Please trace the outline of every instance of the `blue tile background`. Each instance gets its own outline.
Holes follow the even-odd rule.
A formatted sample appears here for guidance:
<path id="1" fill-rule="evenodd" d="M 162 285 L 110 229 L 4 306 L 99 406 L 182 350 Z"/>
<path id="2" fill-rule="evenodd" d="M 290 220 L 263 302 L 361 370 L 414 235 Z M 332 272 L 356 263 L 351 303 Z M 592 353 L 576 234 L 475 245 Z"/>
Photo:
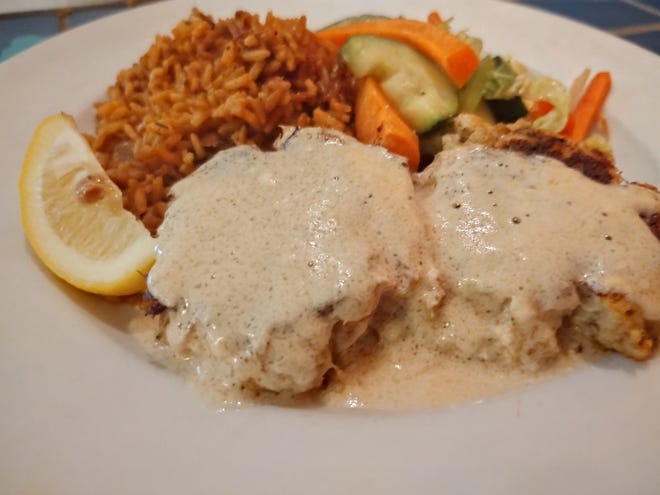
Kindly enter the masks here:
<path id="1" fill-rule="evenodd" d="M 531 0 L 533 1 L 518 2 L 541 8 L 603 29 L 617 28 L 622 26 L 647 24 L 653 21 L 653 15 L 639 8 L 621 1 L 609 0 L 575 1 L 559 0 Z M 660 16 L 654 20 L 660 22 Z"/>
<path id="2" fill-rule="evenodd" d="M 120 11 L 126 9 L 126 7 L 108 6 L 110 7 L 101 7 L 89 9 L 79 9 L 74 11 L 68 15 L 68 26 L 72 28 L 77 26 Z"/>
<path id="3" fill-rule="evenodd" d="M 660 0 L 646 0 L 648 1 L 639 2 L 655 8 L 656 9 L 660 10 Z"/>
<path id="4" fill-rule="evenodd" d="M 626 36 L 625 38 L 632 42 L 645 47 L 653 51 L 658 54 L 660 54 L 660 37 L 657 32 L 651 32 L 649 33 L 644 33 Z"/>
<path id="5" fill-rule="evenodd" d="M 57 16 L 50 13 L 37 13 L 28 15 L 4 16 L 0 16 L 0 60 L 3 60 L 34 44 L 59 32 L 59 21 Z"/>

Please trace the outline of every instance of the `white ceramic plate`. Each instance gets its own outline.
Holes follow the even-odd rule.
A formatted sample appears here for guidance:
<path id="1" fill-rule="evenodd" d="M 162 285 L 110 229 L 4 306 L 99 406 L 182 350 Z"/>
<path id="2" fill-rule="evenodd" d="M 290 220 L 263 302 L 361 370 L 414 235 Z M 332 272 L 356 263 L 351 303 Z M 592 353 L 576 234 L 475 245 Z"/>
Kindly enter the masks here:
<path id="1" fill-rule="evenodd" d="M 47 274 L 28 248 L 20 225 L 17 190 L 18 173 L 30 135 L 43 117 L 61 110 L 72 114 L 89 130 L 93 121 L 92 101 L 100 99 L 120 68 L 127 66 L 146 50 L 156 32 L 167 32 L 192 4 L 183 1 L 140 8 L 66 33 L 0 65 L 1 218 L 0 287 L 0 493 L 50 494 L 147 494 L 200 493 L 365 494 L 425 493 L 554 494 L 564 493 L 655 494 L 660 486 L 660 358 L 643 365 L 612 357 L 583 370 L 531 389 L 480 403 L 414 413 L 330 412 L 262 407 L 221 414 L 210 409 L 176 377 L 153 366 L 136 353 L 121 331 L 125 319 L 115 306 L 71 289 Z M 612 70 L 615 87 L 606 106 L 618 162 L 629 178 L 660 184 L 658 131 L 660 59 L 651 53 L 581 25 L 508 3 L 449 0 L 340 1 L 312 3 L 292 0 L 284 7 L 274 0 L 253 0 L 250 5 L 233 0 L 195 2 L 215 15 L 230 15 L 238 7 L 264 12 L 271 8 L 281 15 L 307 14 L 312 28 L 351 14 L 379 12 L 422 18 L 434 8 L 483 39 L 489 53 L 514 54 L 531 67 L 568 83 L 586 67 Z"/>

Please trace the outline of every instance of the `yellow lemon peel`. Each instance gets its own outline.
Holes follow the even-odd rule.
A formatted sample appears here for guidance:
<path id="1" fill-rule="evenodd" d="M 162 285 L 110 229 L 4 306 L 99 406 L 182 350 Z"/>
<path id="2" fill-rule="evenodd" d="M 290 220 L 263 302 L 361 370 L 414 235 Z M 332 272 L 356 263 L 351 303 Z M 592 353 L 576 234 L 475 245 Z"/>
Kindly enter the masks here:
<path id="1" fill-rule="evenodd" d="M 155 258 L 155 241 L 140 221 L 123 208 L 121 191 L 109 178 L 70 115 L 58 114 L 47 118 L 38 126 L 32 138 L 24 160 L 19 181 L 19 188 L 22 222 L 28 240 L 40 260 L 55 274 L 72 285 L 87 292 L 114 296 L 129 295 L 145 289 L 145 277 Z"/>

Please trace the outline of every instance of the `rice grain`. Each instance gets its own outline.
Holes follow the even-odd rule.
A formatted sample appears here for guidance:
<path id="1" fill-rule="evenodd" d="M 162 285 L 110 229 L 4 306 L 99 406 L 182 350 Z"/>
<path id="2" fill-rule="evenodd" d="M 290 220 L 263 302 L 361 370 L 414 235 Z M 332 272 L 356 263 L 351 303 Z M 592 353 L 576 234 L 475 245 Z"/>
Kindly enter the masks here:
<path id="1" fill-rule="evenodd" d="M 352 134 L 353 78 L 337 56 L 336 48 L 319 40 L 306 26 L 306 18 L 280 19 L 269 13 L 262 23 L 259 16 L 240 11 L 232 18 L 216 21 L 194 8 L 189 18 L 179 23 L 169 36 L 157 36 L 151 47 L 133 66 L 120 72 L 114 85 L 108 88 L 106 100 L 95 104 L 97 119 L 96 133 L 91 139 L 92 146 L 111 179 L 122 189 L 125 207 L 134 213 L 154 234 L 165 212 L 170 187 L 219 150 L 242 144 L 253 144 L 265 149 L 270 149 L 281 125 L 315 126 L 330 127 Z"/>

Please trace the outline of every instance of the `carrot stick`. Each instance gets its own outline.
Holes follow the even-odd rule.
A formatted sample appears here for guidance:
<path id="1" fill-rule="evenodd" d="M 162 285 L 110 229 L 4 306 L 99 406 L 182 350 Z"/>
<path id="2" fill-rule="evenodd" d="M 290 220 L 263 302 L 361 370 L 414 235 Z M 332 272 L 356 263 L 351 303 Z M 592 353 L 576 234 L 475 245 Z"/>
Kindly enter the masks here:
<path id="1" fill-rule="evenodd" d="M 553 104 L 547 101 L 543 100 L 537 100 L 533 105 L 529 111 L 529 117 L 531 120 L 535 120 L 547 114 L 555 108 Z"/>
<path id="2" fill-rule="evenodd" d="M 609 72 L 600 72 L 594 76 L 577 105 L 575 109 L 572 113 L 571 126 L 564 131 L 575 141 L 580 141 L 585 138 L 601 113 L 605 100 L 611 88 L 611 76 Z"/>
<path id="3" fill-rule="evenodd" d="M 574 115 L 572 111 L 571 113 L 569 113 L 567 121 L 564 128 L 561 132 L 561 134 L 569 137 L 572 135 L 574 127 Z"/>
<path id="4" fill-rule="evenodd" d="M 609 125 L 607 119 L 601 113 L 598 118 L 598 122 L 600 133 L 601 131 L 605 138 L 609 140 L 610 135 L 609 130 Z"/>
<path id="5" fill-rule="evenodd" d="M 316 33 L 320 39 L 330 41 L 340 47 L 353 35 L 364 34 L 386 37 L 409 44 L 435 62 L 441 67 L 458 88 L 462 87 L 469 79 L 478 66 L 479 60 L 477 55 L 472 48 L 447 30 L 438 27 L 427 22 L 405 19 L 375 19 L 375 20 L 355 22 L 351 24 L 328 28 Z"/>
<path id="6" fill-rule="evenodd" d="M 389 102 L 376 80 L 371 77 L 366 77 L 358 88 L 354 107 L 355 111 L 355 126 L 357 139 L 364 143 L 382 146 L 391 152 L 407 158 L 410 171 L 416 171 L 418 167 L 420 158 L 419 140 L 416 133 L 399 115 Z"/>
<path id="7" fill-rule="evenodd" d="M 438 26 L 443 22 L 441 17 L 437 11 L 433 11 L 431 12 L 430 12 L 427 18 L 427 22 L 433 25 Z"/>

